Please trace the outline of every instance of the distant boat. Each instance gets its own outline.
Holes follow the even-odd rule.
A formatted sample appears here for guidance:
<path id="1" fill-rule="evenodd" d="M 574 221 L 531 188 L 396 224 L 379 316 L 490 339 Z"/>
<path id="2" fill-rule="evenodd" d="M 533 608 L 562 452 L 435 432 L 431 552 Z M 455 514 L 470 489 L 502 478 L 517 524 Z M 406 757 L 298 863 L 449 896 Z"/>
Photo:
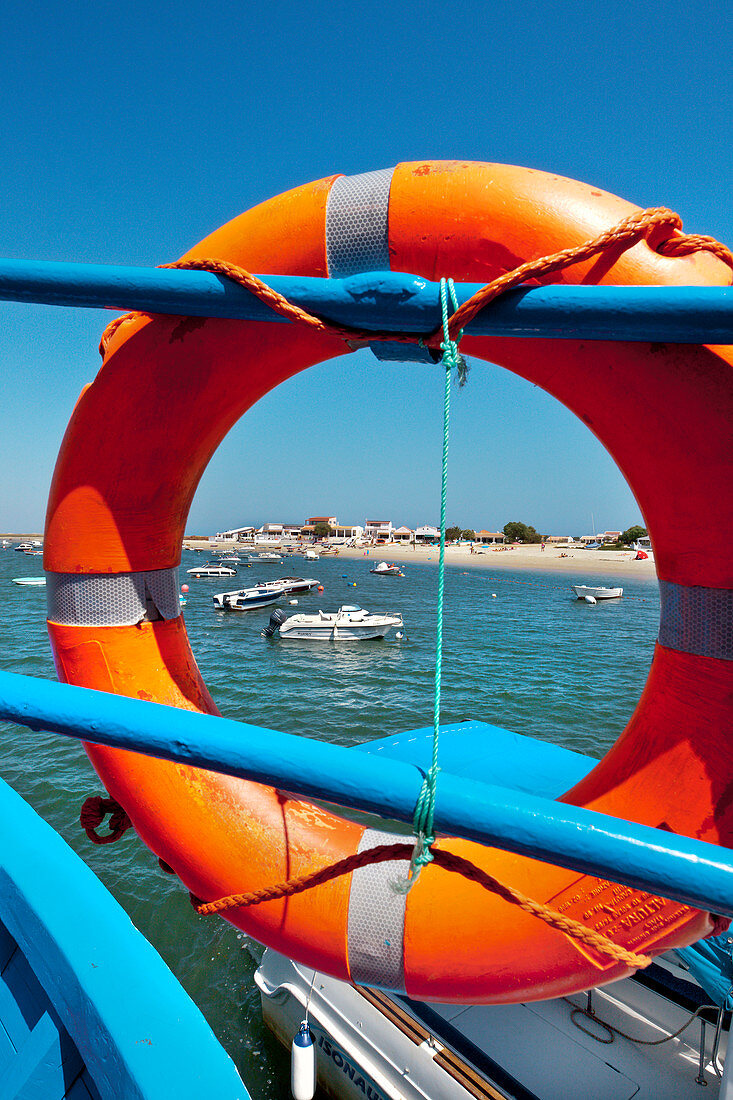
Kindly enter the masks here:
<path id="1" fill-rule="evenodd" d="M 274 585 L 280 585 L 284 594 L 307 592 L 317 587 L 320 583 L 317 579 L 289 576 L 280 578 L 270 583 Z"/>
<path id="2" fill-rule="evenodd" d="M 33 549 L 32 544 L 27 542 L 22 542 L 17 545 L 13 548 L 17 551 L 28 551 Z"/>
<path id="3" fill-rule="evenodd" d="M 603 586 L 597 587 L 581 585 L 571 586 L 571 589 L 579 600 L 583 600 L 590 596 L 596 600 L 619 598 L 623 596 L 623 588 L 619 587 L 610 588 Z"/>
<path id="4" fill-rule="evenodd" d="M 278 584 L 269 585 L 263 584 L 254 587 L 213 595 L 214 607 L 218 610 L 245 611 L 267 606 L 273 604 L 285 594 L 283 587 Z"/>
<path id="5" fill-rule="evenodd" d="M 370 570 L 370 573 L 377 575 L 388 576 L 405 576 L 401 569 L 401 568 L 393 564 L 382 561 L 375 567 Z"/>
<path id="6" fill-rule="evenodd" d="M 214 595 L 213 599 L 215 607 L 220 610 L 231 610 L 242 611 L 264 606 L 274 603 L 279 598 L 289 594 L 306 592 L 318 586 L 318 580 L 311 578 L 285 577 L 269 582 L 263 582 L 244 589 Z"/>
<path id="7" fill-rule="evenodd" d="M 46 585 L 46 579 L 45 575 L 40 577 L 30 577 L 12 578 L 12 583 L 22 586 L 31 586 L 38 587 Z"/>
<path id="8" fill-rule="evenodd" d="M 262 636 L 271 637 L 277 630 L 284 639 L 332 641 L 349 641 L 382 638 L 395 626 L 401 627 L 403 623 L 401 614 L 395 613 L 373 614 L 355 605 L 344 605 L 334 613 L 327 613 L 320 611 L 314 614 L 299 614 L 287 617 L 280 611 L 273 612 L 269 623 Z"/>
<path id="9" fill-rule="evenodd" d="M 248 556 L 248 561 L 253 564 L 283 564 L 283 558 L 281 554 L 272 552 L 264 552 L 259 554 L 252 554 Z"/>
<path id="10" fill-rule="evenodd" d="M 187 570 L 187 574 L 199 578 L 212 577 L 210 578 L 236 576 L 238 571 L 234 568 L 229 566 L 210 564 L 205 565 Z"/>

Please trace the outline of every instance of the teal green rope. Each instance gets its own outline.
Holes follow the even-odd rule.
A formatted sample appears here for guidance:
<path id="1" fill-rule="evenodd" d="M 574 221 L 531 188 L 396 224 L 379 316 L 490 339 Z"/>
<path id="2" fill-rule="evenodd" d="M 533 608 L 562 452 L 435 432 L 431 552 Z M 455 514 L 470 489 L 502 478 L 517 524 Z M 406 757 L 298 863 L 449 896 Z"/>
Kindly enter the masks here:
<path id="1" fill-rule="evenodd" d="M 431 848 L 434 842 L 434 814 L 438 771 L 439 722 L 440 718 L 443 636 L 444 572 L 448 459 L 450 424 L 450 387 L 452 370 L 456 367 L 460 386 L 466 382 L 467 366 L 457 350 L 462 331 L 458 333 L 456 342 L 450 339 L 448 324 L 449 319 L 448 298 L 449 293 L 454 311 L 459 309 L 453 279 L 441 279 L 440 288 L 444 340 L 440 346 L 443 353 L 441 362 L 444 367 L 443 442 L 441 492 L 440 543 L 438 582 L 432 761 L 425 777 L 417 802 L 413 822 L 413 827 L 417 840 L 408 875 L 408 887 L 413 884 L 422 868 L 433 860 Z"/>

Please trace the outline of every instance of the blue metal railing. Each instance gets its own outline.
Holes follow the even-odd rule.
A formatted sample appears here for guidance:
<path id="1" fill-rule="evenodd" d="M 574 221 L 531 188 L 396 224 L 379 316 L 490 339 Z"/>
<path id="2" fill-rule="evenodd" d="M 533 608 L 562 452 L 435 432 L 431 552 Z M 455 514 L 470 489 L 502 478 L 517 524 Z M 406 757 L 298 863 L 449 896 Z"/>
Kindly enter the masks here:
<path id="1" fill-rule="evenodd" d="M 554 285 L 509 291 L 485 308 L 465 329 L 470 335 L 733 344 L 733 287 L 583 286 Z M 0 300 L 244 319 L 290 324 L 237 284 L 211 273 L 183 270 L 0 259 Z M 341 280 L 273 275 L 261 276 L 272 288 L 306 310 L 339 324 L 374 331 L 414 332 L 427 335 L 440 324 L 440 285 L 412 275 L 393 272 L 372 272 Z M 455 284 L 460 305 L 470 298 L 482 284 Z"/>
<path id="2" fill-rule="evenodd" d="M 424 774 L 417 766 L 355 752 L 351 749 L 225 719 L 69 685 L 0 672 L 0 716 L 27 726 L 266 783 L 289 791 L 411 823 Z M 435 808 L 435 830 L 538 858 L 583 872 L 596 874 L 722 914 L 733 916 L 733 851 L 574 806 L 499 788 L 441 772 Z"/>

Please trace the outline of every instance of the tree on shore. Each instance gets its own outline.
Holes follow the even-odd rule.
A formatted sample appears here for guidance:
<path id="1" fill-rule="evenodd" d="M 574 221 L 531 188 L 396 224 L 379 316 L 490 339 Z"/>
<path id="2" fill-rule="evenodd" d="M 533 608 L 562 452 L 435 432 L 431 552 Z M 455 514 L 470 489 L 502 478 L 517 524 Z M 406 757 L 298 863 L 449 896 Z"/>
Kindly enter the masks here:
<path id="1" fill-rule="evenodd" d="M 647 535 L 647 530 L 639 525 L 634 525 L 623 532 L 620 536 L 618 541 L 623 544 L 628 545 L 632 544 L 640 538 Z"/>
<path id="2" fill-rule="evenodd" d="M 536 530 L 533 526 L 529 526 L 519 521 L 511 521 L 504 525 L 503 531 L 507 540 L 511 542 L 538 543 L 542 541 L 541 535 Z"/>
<path id="3" fill-rule="evenodd" d="M 473 541 L 475 538 L 475 531 L 471 529 L 466 529 L 461 532 L 461 538 L 464 540 Z"/>
<path id="4" fill-rule="evenodd" d="M 447 541 L 455 541 L 461 538 L 461 528 L 456 525 L 446 528 L 445 537 Z"/>
<path id="5" fill-rule="evenodd" d="M 320 522 L 314 525 L 314 536 L 317 538 L 324 538 L 329 537 L 332 533 L 332 529 L 326 522 Z"/>

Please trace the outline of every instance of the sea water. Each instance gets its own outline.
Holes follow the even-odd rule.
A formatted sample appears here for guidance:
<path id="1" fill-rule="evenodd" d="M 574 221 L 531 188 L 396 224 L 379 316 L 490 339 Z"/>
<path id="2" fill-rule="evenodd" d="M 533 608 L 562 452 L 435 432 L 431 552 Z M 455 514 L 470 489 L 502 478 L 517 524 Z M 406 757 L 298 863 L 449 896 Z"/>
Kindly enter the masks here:
<path id="1" fill-rule="evenodd" d="M 229 718 L 348 746 L 432 724 L 438 560 L 406 562 L 403 578 L 370 575 L 375 557 L 310 561 L 295 556 L 283 566 L 239 567 L 239 576 L 230 581 L 183 578 L 185 571 L 203 558 L 184 551 L 180 576 L 191 584 L 184 613 L 196 660 L 220 710 Z M 596 576 L 492 570 L 489 558 L 479 568 L 446 567 L 441 722 L 448 723 L 474 718 L 600 757 L 621 733 L 636 704 L 649 669 L 660 605 L 654 579 L 623 579 L 625 598 L 591 605 L 574 599 L 569 583 L 614 584 L 599 562 Z M 115 845 L 94 847 L 78 825 L 79 809 L 86 796 L 104 792 L 79 742 L 0 723 L 0 774 L 63 836 L 100 877 L 189 992 L 236 1063 L 255 1100 L 285 1100 L 289 1095 L 289 1060 L 262 1025 L 258 994 L 253 979 L 258 946 L 218 917 L 197 917 L 179 880 L 162 872 L 153 856 L 131 832 Z M 325 591 L 299 595 L 297 608 L 281 602 L 287 613 L 334 609 L 351 602 L 373 611 L 397 610 L 404 615 L 403 638 L 344 643 L 288 642 L 260 637 L 272 608 L 240 613 L 215 612 L 211 594 L 286 574 L 318 577 Z M 0 669 L 38 677 L 55 678 L 45 627 L 45 589 L 14 586 L 10 578 L 40 574 L 40 558 L 0 550 L 0 590 L 3 594 Z"/>

